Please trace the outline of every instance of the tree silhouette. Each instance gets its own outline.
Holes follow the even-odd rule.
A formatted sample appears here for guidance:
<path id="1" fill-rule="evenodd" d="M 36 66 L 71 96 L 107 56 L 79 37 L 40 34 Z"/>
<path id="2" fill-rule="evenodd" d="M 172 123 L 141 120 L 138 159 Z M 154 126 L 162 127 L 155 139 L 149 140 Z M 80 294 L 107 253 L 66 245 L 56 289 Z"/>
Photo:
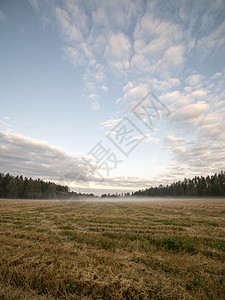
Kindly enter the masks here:
<path id="1" fill-rule="evenodd" d="M 82 194 L 80 195 L 75 192 L 70 192 L 68 186 L 59 185 L 52 182 L 47 182 L 40 179 L 34 179 L 21 176 L 16 176 L 9 175 L 9 173 L 5 174 L 0 172 L 0 198 L 19 199 L 62 199 L 75 198 L 80 196 L 84 196 L 93 197 L 93 194 Z"/>

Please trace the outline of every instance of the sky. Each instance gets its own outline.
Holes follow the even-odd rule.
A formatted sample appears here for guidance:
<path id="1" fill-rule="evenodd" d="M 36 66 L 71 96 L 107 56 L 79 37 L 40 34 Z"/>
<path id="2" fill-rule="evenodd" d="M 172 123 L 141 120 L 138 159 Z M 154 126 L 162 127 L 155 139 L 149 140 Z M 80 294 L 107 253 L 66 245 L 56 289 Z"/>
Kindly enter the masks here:
<path id="1" fill-rule="evenodd" d="M 0 172 L 53 181 L 68 186 L 75 191 L 89 191 L 99 195 L 106 192 L 130 192 L 161 184 L 165 185 L 185 178 L 210 175 L 225 169 L 225 0 L 170 0 L 166 1 L 128 0 L 59 0 L 0 0 Z"/>

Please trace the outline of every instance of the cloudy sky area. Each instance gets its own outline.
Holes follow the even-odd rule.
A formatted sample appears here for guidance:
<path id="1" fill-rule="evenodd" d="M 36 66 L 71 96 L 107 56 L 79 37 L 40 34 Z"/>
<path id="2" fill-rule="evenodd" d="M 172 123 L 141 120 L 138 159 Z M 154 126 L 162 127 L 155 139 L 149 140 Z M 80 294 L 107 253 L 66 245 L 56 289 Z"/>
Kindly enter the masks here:
<path id="1" fill-rule="evenodd" d="M 73 187 L 78 185 L 90 188 L 93 192 L 114 191 L 131 191 L 161 184 L 167 184 L 189 177 L 212 174 L 225 169 L 225 18 L 225 4 L 224 0 L 172 1 L 147 1 L 115 0 L 111 1 L 61 0 L 0 0 L 0 79 L 1 85 L 0 104 L 0 172 L 29 176 L 63 183 Z M 141 112 L 144 106 L 148 111 L 145 117 Z M 152 118 L 148 119 L 151 110 Z"/>

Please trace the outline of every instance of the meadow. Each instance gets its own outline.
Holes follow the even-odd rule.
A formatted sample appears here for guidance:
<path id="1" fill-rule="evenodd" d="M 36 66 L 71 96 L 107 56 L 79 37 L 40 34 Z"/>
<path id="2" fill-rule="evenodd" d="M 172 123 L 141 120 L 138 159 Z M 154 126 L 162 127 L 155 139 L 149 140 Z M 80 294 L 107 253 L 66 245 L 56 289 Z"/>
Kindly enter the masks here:
<path id="1" fill-rule="evenodd" d="M 0 299 L 102 299 L 225 299 L 225 199 L 217 199 L 144 201 L 140 198 L 139 202 L 86 202 L 73 202 L 34 200 L 0 200 Z"/>

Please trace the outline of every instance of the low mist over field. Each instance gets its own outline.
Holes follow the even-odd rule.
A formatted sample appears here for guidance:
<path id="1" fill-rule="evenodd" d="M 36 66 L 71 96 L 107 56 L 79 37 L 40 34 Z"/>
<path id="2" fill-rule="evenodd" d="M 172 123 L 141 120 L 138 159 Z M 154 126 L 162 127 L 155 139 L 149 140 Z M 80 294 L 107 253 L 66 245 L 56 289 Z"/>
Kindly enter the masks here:
<path id="1" fill-rule="evenodd" d="M 121 198 L 123 197 L 113 198 L 89 198 L 81 197 L 80 199 L 58 200 L 63 206 L 64 202 L 67 206 L 67 204 L 91 202 L 92 203 L 115 203 L 113 204 L 122 203 L 127 203 L 127 204 L 135 202 L 135 203 L 154 202 L 167 202 L 165 203 L 172 202 L 176 203 L 179 202 L 181 203 L 186 202 L 192 202 L 196 201 L 197 203 L 204 202 L 202 203 L 218 201 L 216 200 L 219 198 L 197 198 L 189 197 L 191 198 L 185 197 L 186 198 L 174 197 L 170 197 L 172 198 L 166 197 L 129 197 Z M 224 197 L 221 197 L 221 201 L 225 201 Z M 45 200 L 48 201 L 48 199 Z"/>

